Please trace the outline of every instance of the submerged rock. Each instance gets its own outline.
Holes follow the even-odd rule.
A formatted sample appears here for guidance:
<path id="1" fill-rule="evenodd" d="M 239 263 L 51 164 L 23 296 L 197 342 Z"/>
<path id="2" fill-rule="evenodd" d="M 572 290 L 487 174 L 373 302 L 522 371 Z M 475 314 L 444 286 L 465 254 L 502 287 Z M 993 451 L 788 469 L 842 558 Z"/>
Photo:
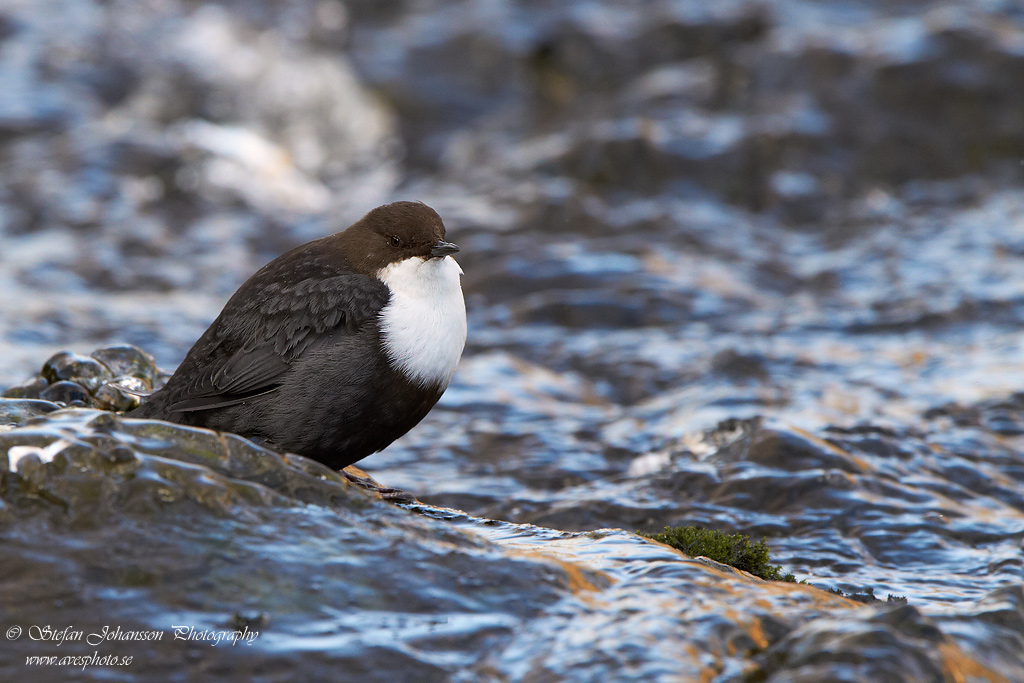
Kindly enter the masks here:
<path id="1" fill-rule="evenodd" d="M 43 400 L 0 398 L 0 429 L 10 428 L 21 424 L 29 420 L 55 411 L 61 407 L 55 403 Z"/>

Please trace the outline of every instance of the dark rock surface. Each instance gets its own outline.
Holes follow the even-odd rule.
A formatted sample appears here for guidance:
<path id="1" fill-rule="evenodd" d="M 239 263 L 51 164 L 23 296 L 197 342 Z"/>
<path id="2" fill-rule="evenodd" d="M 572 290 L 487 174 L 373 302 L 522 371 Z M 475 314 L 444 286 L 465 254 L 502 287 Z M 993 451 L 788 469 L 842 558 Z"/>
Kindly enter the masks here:
<path id="1" fill-rule="evenodd" d="M 981 675 L 1018 674 L 1024 596 L 1019 587 L 994 592 L 973 607 L 929 618 L 913 605 L 864 606 L 809 586 L 761 581 L 721 565 L 698 561 L 619 529 L 574 533 L 478 518 L 420 503 L 395 508 L 352 486 L 339 474 L 298 456 L 281 456 L 235 436 L 152 421 L 126 419 L 96 410 L 60 410 L 0 432 L 0 450 L 6 453 L 0 490 L 5 620 L 24 629 L 24 636 L 8 640 L 0 672 L 12 680 L 25 671 L 27 657 L 109 655 L 133 658 L 120 666 L 84 666 L 75 676 L 87 680 L 214 679 L 229 673 L 279 680 L 538 680 L 624 680 L 714 676 L 719 680 L 817 680 L 840 677 L 850 680 L 937 680 L 951 672 Z M 164 634 L 154 641 L 102 640 L 103 629 Z M 43 621 L 72 627 L 63 642 L 45 638 Z M 71 667 L 45 667 L 39 680 L 59 680 Z M 228 640 L 189 641 L 183 627 L 197 631 Z"/>

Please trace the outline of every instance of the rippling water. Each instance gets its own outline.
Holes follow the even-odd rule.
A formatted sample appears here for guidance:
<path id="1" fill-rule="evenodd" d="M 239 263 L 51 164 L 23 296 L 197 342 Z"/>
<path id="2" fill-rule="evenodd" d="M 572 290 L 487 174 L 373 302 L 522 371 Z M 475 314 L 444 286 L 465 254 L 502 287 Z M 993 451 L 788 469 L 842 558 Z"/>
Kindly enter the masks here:
<path id="1" fill-rule="evenodd" d="M 102 589 L 145 602 L 130 617 L 149 624 L 175 614 L 213 623 L 242 604 L 274 620 L 259 651 L 303 672 L 301 657 L 346 662 L 367 677 L 424 666 L 439 680 L 671 679 L 740 680 L 755 669 L 771 681 L 815 671 L 814 651 L 866 652 L 878 628 L 893 652 L 911 653 L 899 680 L 984 678 L 975 665 L 1024 681 L 1024 435 L 1024 204 L 1023 17 L 1012 3 L 748 3 L 485 2 L 99 3 L 12 3 L 0 15 L 0 287 L 0 384 L 20 383 L 60 348 L 86 353 L 113 340 L 137 343 L 171 369 L 245 276 L 287 248 L 342 227 L 384 200 L 418 198 L 438 209 L 461 253 L 470 322 L 469 345 L 452 387 L 417 430 L 361 464 L 383 483 L 415 493 L 418 507 L 341 513 L 318 498 L 298 506 L 248 508 L 244 496 L 204 526 L 205 497 L 183 517 L 112 522 L 77 540 L 58 518 L 33 522 L 34 493 L 7 500 L 6 534 L 22 543 L 13 582 L 39 601 L 65 583 L 62 601 L 116 569 L 95 557 L 154 536 L 167 540 L 134 587 Z M 759 586 L 626 533 L 693 523 L 768 539 L 775 560 L 813 586 L 908 597 L 909 605 L 862 607 L 807 587 Z M 383 565 L 389 572 L 378 578 L 324 578 L 325 587 L 288 588 L 288 581 L 319 583 L 321 568 L 357 567 L 369 577 Z M 851 680 L 873 680 L 885 657 L 841 670 Z M 32 538 L 60 537 L 40 574 Z M 258 592 L 231 600 L 251 573 L 261 573 Z M 237 537 L 220 560 L 203 548 Z M 88 610 L 126 615 L 102 600 Z"/>

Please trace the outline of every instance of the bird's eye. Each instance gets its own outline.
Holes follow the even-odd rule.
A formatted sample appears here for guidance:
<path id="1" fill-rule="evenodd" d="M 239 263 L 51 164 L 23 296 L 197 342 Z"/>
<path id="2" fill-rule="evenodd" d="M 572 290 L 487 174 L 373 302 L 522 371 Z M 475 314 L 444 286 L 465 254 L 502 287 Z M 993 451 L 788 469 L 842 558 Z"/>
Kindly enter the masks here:
<path id="1" fill-rule="evenodd" d="M 390 242 L 393 247 L 397 247 L 400 246 L 400 241 L 398 237 L 396 236 L 391 236 L 390 238 Z"/>

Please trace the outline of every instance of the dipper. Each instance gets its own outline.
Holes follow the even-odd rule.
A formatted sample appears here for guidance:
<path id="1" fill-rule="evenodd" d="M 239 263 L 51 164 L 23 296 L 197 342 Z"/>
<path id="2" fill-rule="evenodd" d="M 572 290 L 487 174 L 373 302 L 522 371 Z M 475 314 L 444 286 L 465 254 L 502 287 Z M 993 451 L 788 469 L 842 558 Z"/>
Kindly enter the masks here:
<path id="1" fill-rule="evenodd" d="M 302 245 L 268 263 L 239 288 L 167 382 L 128 416 L 158 419 L 237 433 L 340 469 L 386 447 L 417 424 L 437 402 L 451 380 L 465 344 L 467 329 L 459 266 L 451 255 L 460 249 L 446 240 L 444 223 L 434 210 L 419 202 L 397 202 L 374 209 L 344 231 Z"/>

